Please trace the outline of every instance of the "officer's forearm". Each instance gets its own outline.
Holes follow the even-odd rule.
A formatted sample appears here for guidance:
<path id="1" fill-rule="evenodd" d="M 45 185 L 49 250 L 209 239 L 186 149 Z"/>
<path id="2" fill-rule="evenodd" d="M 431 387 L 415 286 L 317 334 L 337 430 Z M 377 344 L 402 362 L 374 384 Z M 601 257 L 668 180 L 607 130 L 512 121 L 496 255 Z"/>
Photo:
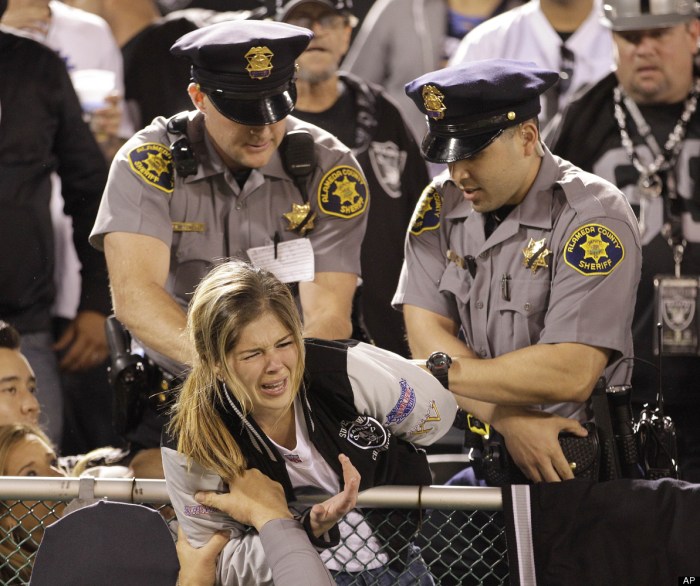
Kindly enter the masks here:
<path id="1" fill-rule="evenodd" d="M 304 336 L 325 339 L 346 339 L 352 336 L 352 324 L 351 320 L 352 302 L 358 276 L 350 273 L 342 273 L 322 272 L 315 275 L 314 282 L 299 282 L 299 292 L 303 315 L 304 327 Z"/>
<path id="2" fill-rule="evenodd" d="M 494 411 L 497 406 L 491 403 L 480 401 L 457 395 L 456 393 L 453 393 L 456 401 L 460 409 L 469 413 L 483 422 L 490 423 L 492 422 Z"/>
<path id="3" fill-rule="evenodd" d="M 304 312 L 304 329 L 303 336 L 309 338 L 316 338 L 332 340 L 337 339 L 347 339 L 351 337 L 352 333 L 352 324 L 350 318 L 329 312 L 316 311 L 311 313 Z"/>
<path id="4" fill-rule="evenodd" d="M 458 356 L 469 357 L 475 356 L 470 348 L 461 340 L 457 337 L 458 325 L 450 319 L 420 307 L 405 305 L 403 311 L 409 345 L 413 359 L 426 359 L 435 351 L 445 352 L 452 357 Z"/>
<path id="5" fill-rule="evenodd" d="M 109 273 L 115 314 L 125 327 L 145 345 L 181 363 L 191 364 L 191 349 L 184 335 L 186 320 L 185 312 L 164 288 L 168 275 L 170 249 L 164 242 L 152 237 L 132 233 L 114 232 L 106 235 L 104 241 L 105 254 Z"/>
<path id="6" fill-rule="evenodd" d="M 120 302 L 114 294 L 114 304 L 116 316 L 135 337 L 146 346 L 176 361 L 186 364 L 192 364 L 192 349 L 185 335 L 186 315 L 173 298 L 161 287 L 152 284 L 142 288 L 128 301 L 123 295 Z"/>
<path id="7" fill-rule="evenodd" d="M 492 359 L 475 359 L 454 357 L 449 373 L 449 389 L 458 395 L 481 401 L 503 405 L 552 404 L 562 402 L 582 402 L 587 400 L 596 382 L 603 372 L 608 360 L 609 351 L 591 346 L 573 343 L 540 344 L 520 349 Z"/>

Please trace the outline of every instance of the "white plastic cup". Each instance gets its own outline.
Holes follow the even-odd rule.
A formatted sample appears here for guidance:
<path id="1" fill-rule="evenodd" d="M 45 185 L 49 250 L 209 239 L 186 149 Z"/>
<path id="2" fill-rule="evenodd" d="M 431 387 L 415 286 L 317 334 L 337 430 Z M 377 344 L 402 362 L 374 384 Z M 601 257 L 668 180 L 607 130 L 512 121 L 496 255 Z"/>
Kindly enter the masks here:
<path id="1" fill-rule="evenodd" d="M 107 105 L 106 100 L 107 96 L 115 89 L 115 74 L 113 71 L 97 69 L 85 69 L 74 71 L 70 73 L 74 88 L 79 98 L 82 107 L 84 111 L 90 113 Z"/>

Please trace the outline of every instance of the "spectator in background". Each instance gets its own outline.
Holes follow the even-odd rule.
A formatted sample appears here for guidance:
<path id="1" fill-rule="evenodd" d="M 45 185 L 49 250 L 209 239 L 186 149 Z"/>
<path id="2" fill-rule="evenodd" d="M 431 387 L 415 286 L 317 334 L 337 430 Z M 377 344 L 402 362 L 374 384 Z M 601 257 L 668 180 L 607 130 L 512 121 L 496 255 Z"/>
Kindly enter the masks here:
<path id="1" fill-rule="evenodd" d="M 700 154 L 700 115 L 696 109 L 700 93 L 700 72 L 695 62 L 700 29 L 693 3 L 660 2 L 651 4 L 610 0 L 606 7 L 606 16 L 612 29 L 616 50 L 617 69 L 571 103 L 547 139 L 555 153 L 616 184 L 626 195 L 639 219 L 643 250 L 642 276 L 636 302 L 633 328 L 635 357 L 648 363 L 635 362 L 631 396 L 636 412 L 646 403 L 655 404 L 659 380 L 648 364 L 662 360 L 665 411 L 676 423 L 681 477 L 692 482 L 700 482 L 700 394 L 698 390 L 700 367 L 696 305 L 696 284 L 700 270 L 700 232 L 698 166 Z M 655 356 L 659 322 L 663 322 L 662 357 Z M 664 274 L 662 290 L 655 287 L 655 279 Z"/>
<path id="2" fill-rule="evenodd" d="M 405 84 L 422 74 L 444 66 L 456 48 L 456 44 L 478 24 L 520 3 L 516 0 L 377 0 L 369 11 L 340 68 L 354 74 L 363 80 L 381 85 L 398 104 L 407 123 L 417 140 L 421 140 L 425 132 L 425 119 L 413 106 L 404 93 Z"/>
<path id="3" fill-rule="evenodd" d="M 540 123 L 542 128 L 567 102 L 579 88 L 596 82 L 610 72 L 613 66 L 613 49 L 610 31 L 602 23 L 602 0 L 531 0 L 521 6 L 500 15 L 478 26 L 469 36 L 464 38 L 450 61 L 450 66 L 478 60 L 498 58 L 535 62 L 538 66 L 560 72 L 560 81 L 544 95 Z"/>
<path id="4" fill-rule="evenodd" d="M 65 508 L 65 503 L 58 501 L 6 501 L 2 503 L 3 513 L 0 519 L 0 555 L 3 562 L 0 569 L 0 577 L 4 584 L 14 584 L 19 579 L 27 581 L 30 577 L 33 560 L 44 533 L 44 528 L 60 518 Z M 65 472 L 59 466 L 56 452 L 51 441 L 38 426 L 25 423 L 0 425 L 0 476 L 34 476 L 51 477 L 66 476 Z"/>
<path id="5" fill-rule="evenodd" d="M 122 58 L 108 24 L 100 17 L 55 0 L 10 0 L 8 8 L 2 19 L 2 23 L 22 31 L 56 51 L 65 62 L 79 96 L 85 83 L 73 76 L 86 74 L 85 70 L 99 70 L 113 75 L 113 88 L 107 96 L 105 106 L 92 111 L 96 104 L 90 103 L 83 106 L 91 109 L 84 114 L 108 162 L 127 137 L 134 132 L 128 116 L 123 116 L 124 94 Z M 112 426 L 112 389 L 107 379 L 107 361 L 81 372 L 61 371 L 61 380 L 64 403 L 64 432 L 60 446 L 63 454 L 79 454 L 104 445 L 118 445 L 120 441 Z M 53 309 L 56 349 L 61 352 L 71 340 L 61 336 L 76 314 L 80 300 L 80 264 L 72 240 L 72 221 L 63 213 L 60 179 L 55 172 L 51 177 L 53 186 L 51 204 L 56 256 L 55 279 L 56 297 Z"/>
<path id="6" fill-rule="evenodd" d="M 362 284 L 356 297 L 354 338 L 363 339 L 361 330 L 368 332 L 370 340 L 381 347 L 408 357 L 408 350 L 401 315 L 391 309 L 391 301 L 401 269 L 405 232 L 421 191 L 428 181 L 427 170 L 411 132 L 406 126 L 394 101 L 380 88 L 348 73 L 338 72 L 338 66 L 349 45 L 354 18 L 348 9 L 329 0 L 294 0 L 284 6 L 278 16 L 281 21 L 311 29 L 315 35 L 308 48 L 297 60 L 298 70 L 296 84 L 298 95 L 294 116 L 327 130 L 352 149 L 367 177 L 372 200 L 365 237 L 361 248 Z"/>
<path id="7" fill-rule="evenodd" d="M 87 69 L 97 69 L 112 72 L 114 76 L 113 89 L 107 99 L 104 107 L 86 112 L 86 116 L 107 160 L 111 159 L 125 140 L 133 134 L 134 127 L 123 107 L 124 86 L 122 57 L 108 25 L 103 19 L 83 10 L 75 9 L 58 0 L 9 0 L 8 8 L 2 18 L 2 24 L 22 32 L 53 49 L 61 56 L 70 74 Z"/>
<path id="8" fill-rule="evenodd" d="M 187 62 L 172 55 L 169 50 L 176 40 L 185 34 L 203 26 L 226 20 L 249 18 L 253 15 L 252 11 L 240 9 L 236 11 L 216 12 L 204 9 L 184 9 L 162 17 L 156 0 L 67 0 L 68 4 L 81 8 L 103 18 L 108 24 L 121 50 L 124 64 L 125 97 L 129 114 L 136 128 L 143 128 L 158 116 L 169 117 L 191 108 L 192 104 L 186 92 L 177 91 L 177 88 L 186 87 L 190 80 L 190 67 Z"/>
<path id="9" fill-rule="evenodd" d="M 38 424 L 40 416 L 40 406 L 36 398 L 36 379 L 30 364 L 20 350 L 21 338 L 16 329 L 6 322 L 0 321 L 0 426 L 16 423 Z M 77 455 L 61 455 L 61 464 L 62 468 L 76 475 L 90 469 L 96 474 L 102 474 L 103 470 L 97 470 L 99 466 L 109 466 L 111 475 L 128 475 L 125 468 L 128 465 L 139 478 L 162 478 L 162 468 L 159 474 L 144 465 L 144 459 L 137 455 L 133 457 L 126 451 L 105 444 L 86 453 Z"/>
<path id="10" fill-rule="evenodd" d="M 38 395 L 47 423 L 48 435 L 59 443 L 62 435 L 63 399 L 52 331 L 52 306 L 55 298 L 54 271 L 55 256 L 50 206 L 52 172 L 57 172 L 61 180 L 65 212 L 73 221 L 74 242 L 81 265 L 82 286 L 78 312 L 68 326 L 61 341 L 66 347 L 60 366 L 66 370 L 79 371 L 102 364 L 108 354 L 103 326 L 105 316 L 111 312 L 104 257 L 90 248 L 87 238 L 95 218 L 107 171 L 104 158 L 87 124 L 83 121 L 81 107 L 63 62 L 52 50 L 30 39 L 11 34 L 4 30 L 0 34 L 0 77 L 8 81 L 0 86 L 0 183 L 3 187 L 1 196 L 3 212 L 0 216 L 0 247 L 7 252 L 0 259 L 0 273 L 8 276 L 0 296 L 0 318 L 12 322 L 22 335 L 22 349 L 35 370 L 40 390 Z"/>
<path id="11" fill-rule="evenodd" d="M 0 426 L 16 422 L 37 424 L 39 420 L 40 406 L 36 396 L 36 378 L 30 364 L 20 351 L 21 338 L 16 329 L 7 323 L 0 320 Z"/>
<path id="12" fill-rule="evenodd" d="M 38 425 L 27 423 L 0 424 L 0 476 L 37 477 L 64 477 L 72 475 L 88 474 L 92 476 L 134 477 L 132 470 L 122 466 L 94 466 L 93 456 L 88 454 L 79 459 L 74 469 L 66 470 L 63 459 L 59 458 L 54 445 Z M 42 540 L 46 528 L 76 507 L 83 506 L 88 502 L 78 500 L 68 505 L 63 501 L 34 501 L 25 499 L 16 501 L 3 501 L 0 519 L 0 553 L 2 561 L 0 575 L 4 584 L 14 584 L 17 576 L 25 580 L 29 577 L 36 552 Z"/>
<path id="13" fill-rule="evenodd" d="M 231 4 L 230 0 L 157 0 L 157 4 L 161 13 L 167 14 L 187 9 L 197 9 L 214 10 L 220 12 L 231 10 Z M 262 8 L 269 15 L 274 15 L 279 9 L 284 2 L 283 0 L 237 0 L 234 7 L 238 10 L 245 10 L 256 11 Z M 374 0 L 346 0 L 347 9 L 351 9 L 358 22 L 362 21 L 371 7 Z"/>

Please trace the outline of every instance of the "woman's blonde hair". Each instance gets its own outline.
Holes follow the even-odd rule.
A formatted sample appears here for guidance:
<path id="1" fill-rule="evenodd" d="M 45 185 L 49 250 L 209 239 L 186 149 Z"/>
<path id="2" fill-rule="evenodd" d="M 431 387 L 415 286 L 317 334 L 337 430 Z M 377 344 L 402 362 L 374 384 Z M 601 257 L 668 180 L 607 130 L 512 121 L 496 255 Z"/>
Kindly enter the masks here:
<path id="1" fill-rule="evenodd" d="M 290 408 L 302 381 L 304 368 L 304 349 L 300 316 L 290 290 L 271 273 L 239 261 L 230 261 L 216 267 L 200 282 L 190 302 L 187 323 L 187 333 L 196 354 L 192 370 L 186 380 L 172 409 L 168 431 L 178 438 L 177 450 L 225 479 L 240 475 L 246 467 L 245 459 L 237 443 L 219 416 L 216 406 L 217 402 L 227 405 L 226 392 L 230 393 L 239 404 L 243 413 L 249 414 L 253 405 L 252 398 L 242 384 L 236 372 L 230 368 L 227 358 L 238 342 L 243 329 L 266 313 L 272 313 L 292 335 L 299 357 L 291 382 Z"/>
<path id="2" fill-rule="evenodd" d="M 28 423 L 14 423 L 16 424 L 0 425 L 0 475 L 7 475 L 6 465 L 9 454 L 13 447 L 21 441 L 30 435 L 35 435 L 50 447 L 55 450 L 54 444 L 42 430 L 37 425 Z"/>
<path id="3" fill-rule="evenodd" d="M 10 507 L 4 503 L 0 506 L 0 515 L 4 521 L 0 526 L 2 530 L 0 537 L 0 559 L 5 560 L 0 575 L 3 584 L 26 583 L 29 579 L 31 572 L 33 557 L 36 551 L 33 541 L 24 535 L 15 538 L 15 530 L 22 526 L 19 522 L 13 526 L 8 526 L 7 520 L 13 520 Z M 17 423 L 0 426 L 0 475 L 7 475 L 7 460 L 12 449 L 19 443 L 31 435 L 38 437 L 49 446 L 55 449 L 54 445 L 44 432 L 37 425 L 26 423 Z"/>

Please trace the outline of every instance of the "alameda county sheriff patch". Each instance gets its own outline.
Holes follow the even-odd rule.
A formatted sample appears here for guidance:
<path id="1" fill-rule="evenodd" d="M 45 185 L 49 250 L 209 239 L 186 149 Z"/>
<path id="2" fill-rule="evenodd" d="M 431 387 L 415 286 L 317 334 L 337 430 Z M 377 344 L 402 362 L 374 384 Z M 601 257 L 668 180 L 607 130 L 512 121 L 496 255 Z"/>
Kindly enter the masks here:
<path id="1" fill-rule="evenodd" d="M 440 225 L 440 214 L 442 205 L 442 201 L 440 196 L 436 189 L 430 184 L 424 190 L 414 211 L 410 226 L 410 232 L 414 235 L 418 235 L 425 231 L 437 229 Z"/>
<path id="2" fill-rule="evenodd" d="M 610 274 L 623 259 L 625 254 L 623 245 L 617 235 L 611 230 L 599 224 L 586 224 L 575 231 L 566 243 L 563 254 L 566 264 L 585 276 L 602 276 Z"/>
<path id="3" fill-rule="evenodd" d="M 158 143 L 146 143 L 131 150 L 127 155 L 131 169 L 143 178 L 146 182 L 167 193 L 172 193 L 174 188 L 174 178 L 171 151 L 165 146 Z"/>
<path id="4" fill-rule="evenodd" d="M 320 209 L 327 214 L 347 219 L 360 215 L 367 209 L 368 199 L 368 189 L 363 176 L 356 168 L 349 166 L 338 166 L 327 172 L 321 180 L 318 191 L 318 201 Z"/>

